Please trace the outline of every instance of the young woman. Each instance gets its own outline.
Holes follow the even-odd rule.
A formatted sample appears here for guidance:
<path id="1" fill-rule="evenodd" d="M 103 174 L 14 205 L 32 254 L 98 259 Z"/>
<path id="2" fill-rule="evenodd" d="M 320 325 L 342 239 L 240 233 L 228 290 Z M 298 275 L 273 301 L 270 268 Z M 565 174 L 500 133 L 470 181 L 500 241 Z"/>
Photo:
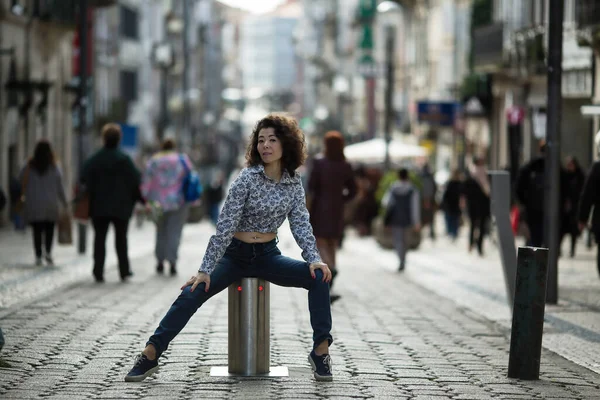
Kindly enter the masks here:
<path id="1" fill-rule="evenodd" d="M 161 275 L 164 271 L 164 262 L 168 260 L 170 267 L 170 274 L 175 276 L 178 252 L 182 231 L 189 212 L 189 205 L 185 203 L 182 187 L 187 171 L 192 170 L 193 166 L 188 156 L 177 152 L 175 141 L 171 139 L 166 139 L 161 146 L 161 151 L 154 155 L 148 162 L 142 180 L 141 193 L 146 201 L 158 202 L 163 211 L 163 215 L 156 224 L 156 234 L 155 255 L 157 259 L 157 272 Z"/>
<path id="2" fill-rule="evenodd" d="M 241 278 L 246 277 L 258 277 L 282 286 L 303 288 L 308 290 L 310 319 L 313 330 L 314 345 L 309 358 L 316 380 L 332 381 L 331 362 L 328 349 L 333 340 L 330 331 L 332 325 L 329 294 L 330 271 L 327 265 L 321 262 L 309 220 L 304 191 L 296 169 L 304 163 L 306 157 L 304 136 L 296 121 L 289 117 L 278 115 L 269 115 L 257 123 L 252 134 L 246 155 L 247 165 L 232 184 L 220 214 L 215 235 L 211 237 L 198 274 L 190 278 L 182 287 L 182 291 L 146 344 L 145 348 L 124 381 L 141 381 L 158 370 L 158 359 L 196 311 L 207 300 Z M 277 231 L 287 216 L 293 235 L 301 250 L 304 262 L 282 256 L 277 246 Z"/>
<path id="3" fill-rule="evenodd" d="M 51 254 L 55 224 L 59 217 L 59 209 L 62 204 L 63 209 L 67 209 L 67 202 L 60 170 L 57 166 L 50 143 L 46 140 L 40 140 L 36 145 L 33 156 L 22 170 L 20 176 L 20 180 L 22 187 L 22 194 L 24 198 L 24 219 L 32 226 L 36 265 L 42 265 L 42 242 L 44 242 L 44 257 L 47 264 L 52 265 L 53 259 Z"/>

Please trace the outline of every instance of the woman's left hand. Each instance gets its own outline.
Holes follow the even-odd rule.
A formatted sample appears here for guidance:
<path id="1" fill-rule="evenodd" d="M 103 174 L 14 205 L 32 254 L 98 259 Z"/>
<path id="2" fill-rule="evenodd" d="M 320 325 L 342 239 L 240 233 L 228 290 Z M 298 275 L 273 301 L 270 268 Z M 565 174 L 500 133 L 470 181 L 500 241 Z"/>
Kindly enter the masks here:
<path id="1" fill-rule="evenodd" d="M 318 263 L 312 263 L 309 267 L 312 278 L 315 279 L 316 277 L 315 270 L 320 269 L 323 273 L 323 281 L 328 283 L 331 282 L 332 276 L 331 270 L 329 268 L 327 264 L 320 262 L 316 262 Z"/>

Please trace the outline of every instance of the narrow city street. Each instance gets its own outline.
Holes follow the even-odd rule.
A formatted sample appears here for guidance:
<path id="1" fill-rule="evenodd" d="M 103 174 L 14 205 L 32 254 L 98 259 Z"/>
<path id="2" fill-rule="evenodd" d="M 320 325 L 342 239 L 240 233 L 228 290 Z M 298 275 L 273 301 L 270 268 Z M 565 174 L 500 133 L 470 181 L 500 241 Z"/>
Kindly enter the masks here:
<path id="1" fill-rule="evenodd" d="M 74 247 L 61 248 L 56 254 L 57 268 L 26 266 L 31 256 L 30 238 L 2 232 L 1 250 L 0 323 L 7 341 L 0 358 L 10 366 L 0 369 L 0 397 L 9 399 L 54 398 L 142 399 L 189 398 L 293 398 L 488 399 L 600 399 L 600 382 L 598 362 L 600 330 L 595 296 L 589 296 L 600 284 L 587 249 L 574 260 L 561 261 L 561 300 L 557 306 L 548 306 L 539 382 L 507 379 L 510 319 L 500 264 L 495 250 L 490 246 L 484 258 L 468 254 L 462 241 L 452 246 L 443 236 L 434 243 L 425 240 L 420 251 L 410 253 L 406 272 L 396 272 L 397 261 L 392 251 L 381 249 L 372 238 L 360 238 L 350 232 L 339 255 L 340 275 L 334 288 L 342 297 L 333 307 L 334 328 L 332 354 L 335 378 L 334 383 L 315 383 L 306 359 L 312 345 L 305 290 L 272 287 L 271 300 L 271 366 L 288 366 L 289 378 L 263 379 L 218 378 L 209 376 L 210 367 L 227 365 L 227 295 L 225 291 L 208 302 L 193 318 L 164 355 L 158 374 L 140 384 L 122 382 L 134 359 L 179 291 L 182 281 L 197 269 L 213 227 L 206 222 L 186 225 L 178 277 L 156 276 L 154 269 L 152 225 L 129 228 L 134 277 L 125 285 L 119 281 L 110 237 L 106 284 L 93 283 L 90 256 L 76 256 Z M 280 250 L 297 258 L 300 254 L 285 224 L 280 231 Z"/>

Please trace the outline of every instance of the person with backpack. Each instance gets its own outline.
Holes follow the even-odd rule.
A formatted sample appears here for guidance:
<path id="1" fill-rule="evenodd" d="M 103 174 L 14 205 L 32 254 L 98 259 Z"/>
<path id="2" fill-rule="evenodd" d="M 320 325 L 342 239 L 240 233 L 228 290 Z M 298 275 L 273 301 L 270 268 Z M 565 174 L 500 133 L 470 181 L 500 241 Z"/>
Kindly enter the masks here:
<path id="1" fill-rule="evenodd" d="M 187 155 L 176 151 L 176 144 L 174 139 L 168 138 L 162 144 L 161 150 L 148 161 L 142 180 L 141 191 L 143 197 L 148 204 L 157 205 L 163 212 L 156 222 L 156 235 L 155 254 L 157 261 L 157 273 L 162 274 L 164 270 L 164 261 L 168 262 L 170 266 L 170 275 L 177 275 L 176 265 L 178 257 L 178 252 L 183 228 L 189 212 L 189 203 L 186 199 L 185 187 L 186 179 L 193 168 L 192 162 Z"/>
<path id="2" fill-rule="evenodd" d="M 408 169 L 401 168 L 398 172 L 399 181 L 395 182 L 388 190 L 384 196 L 382 203 L 386 210 L 384 218 L 384 225 L 391 227 L 392 231 L 394 246 L 399 257 L 399 271 L 403 271 L 405 268 L 409 237 L 413 231 L 419 231 L 421 227 L 421 223 L 419 191 L 413 185 L 409 180 Z"/>

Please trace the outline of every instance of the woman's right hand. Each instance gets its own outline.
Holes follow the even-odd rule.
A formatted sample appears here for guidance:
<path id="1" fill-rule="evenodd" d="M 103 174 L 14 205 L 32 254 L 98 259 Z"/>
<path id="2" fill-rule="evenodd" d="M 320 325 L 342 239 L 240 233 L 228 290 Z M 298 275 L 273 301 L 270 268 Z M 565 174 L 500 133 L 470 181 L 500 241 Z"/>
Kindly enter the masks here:
<path id="1" fill-rule="evenodd" d="M 197 275 L 191 277 L 181 288 L 181 290 L 185 289 L 186 287 L 191 285 L 191 292 L 193 292 L 200 283 L 204 282 L 205 284 L 205 292 L 208 292 L 210 285 L 210 275 L 206 273 L 202 272 L 198 272 Z"/>

